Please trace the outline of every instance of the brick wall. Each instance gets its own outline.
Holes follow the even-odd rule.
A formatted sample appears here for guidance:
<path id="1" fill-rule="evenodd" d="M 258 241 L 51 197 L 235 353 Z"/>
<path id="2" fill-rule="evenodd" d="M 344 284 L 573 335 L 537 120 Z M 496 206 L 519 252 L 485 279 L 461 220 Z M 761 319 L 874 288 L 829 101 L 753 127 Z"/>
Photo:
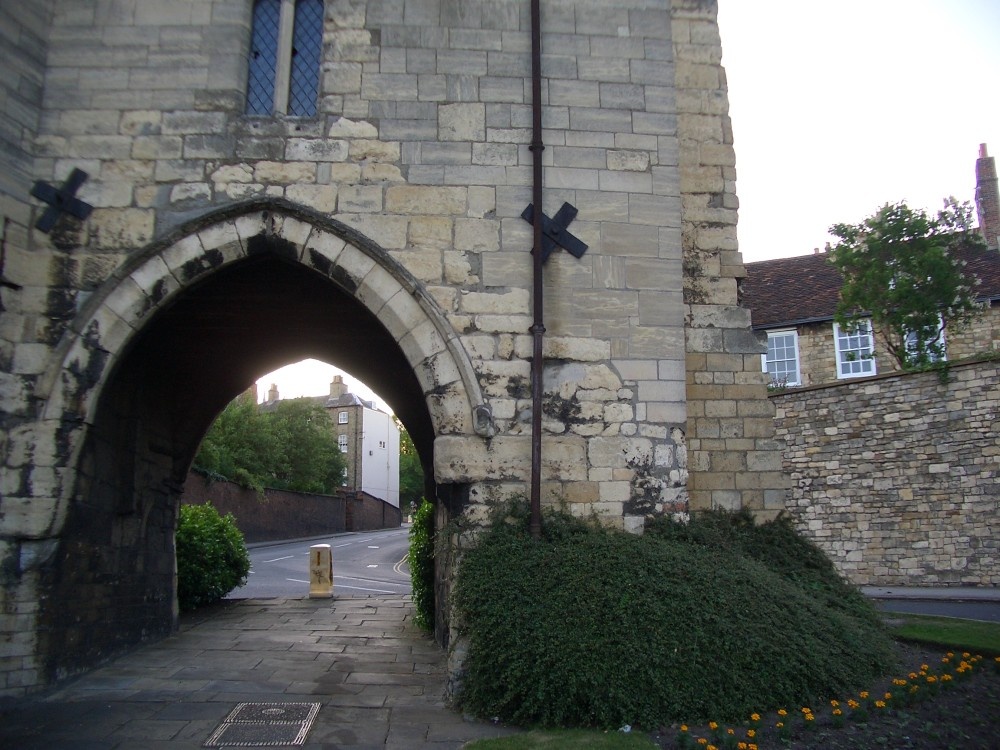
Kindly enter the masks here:
<path id="1" fill-rule="evenodd" d="M 997 532 L 1000 515 L 1000 432 L 996 415 L 1000 406 L 1000 360 L 951 366 L 946 383 L 936 373 L 892 374 L 864 380 L 793 390 L 771 397 L 776 407 L 777 436 L 785 440 L 784 467 L 793 481 L 787 504 L 802 530 L 830 555 L 840 571 L 858 585 L 1000 585 L 1000 537 Z"/>
<path id="2" fill-rule="evenodd" d="M 262 501 L 255 492 L 229 482 L 211 482 L 201 475 L 190 474 L 185 484 L 181 503 L 188 504 L 210 503 L 222 514 L 231 513 L 248 543 L 308 537 L 347 532 L 399 527 L 402 520 L 399 509 L 365 493 L 346 492 L 330 496 L 267 489 Z"/>

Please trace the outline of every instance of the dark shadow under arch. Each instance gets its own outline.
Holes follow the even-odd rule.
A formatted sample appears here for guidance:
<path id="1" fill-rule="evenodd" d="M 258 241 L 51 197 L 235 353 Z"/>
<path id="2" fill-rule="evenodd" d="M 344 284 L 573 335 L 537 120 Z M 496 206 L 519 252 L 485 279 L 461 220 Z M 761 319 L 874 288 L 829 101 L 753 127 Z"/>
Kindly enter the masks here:
<path id="1" fill-rule="evenodd" d="M 284 364 L 310 357 L 330 362 L 360 377 L 384 398 L 412 435 L 427 476 L 431 476 L 434 429 L 420 384 L 399 346 L 370 311 L 331 280 L 284 256 L 278 245 L 258 247 L 252 255 L 208 274 L 178 294 L 170 305 L 156 313 L 118 358 L 101 395 L 81 453 L 77 488 L 69 507 L 59 550 L 44 573 L 50 594 L 41 605 L 39 621 L 47 682 L 78 672 L 139 641 L 168 634 L 175 625 L 173 535 L 181 486 L 203 434 L 223 407 L 261 375 Z"/>

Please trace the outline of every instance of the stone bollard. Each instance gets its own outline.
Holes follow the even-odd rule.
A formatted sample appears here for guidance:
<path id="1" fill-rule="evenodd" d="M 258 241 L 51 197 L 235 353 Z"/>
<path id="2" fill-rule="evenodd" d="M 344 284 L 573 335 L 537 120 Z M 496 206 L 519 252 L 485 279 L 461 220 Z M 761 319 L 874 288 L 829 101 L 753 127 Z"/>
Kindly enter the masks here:
<path id="1" fill-rule="evenodd" d="M 319 544 L 310 546 L 310 585 L 309 598 L 331 598 L 333 594 L 332 550 L 330 544 Z"/>

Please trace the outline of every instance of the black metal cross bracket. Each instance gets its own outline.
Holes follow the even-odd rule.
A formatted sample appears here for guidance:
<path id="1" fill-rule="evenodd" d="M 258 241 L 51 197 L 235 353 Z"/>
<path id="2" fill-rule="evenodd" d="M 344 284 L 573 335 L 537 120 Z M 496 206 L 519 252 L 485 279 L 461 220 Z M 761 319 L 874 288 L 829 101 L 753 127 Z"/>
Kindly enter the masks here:
<path id="1" fill-rule="evenodd" d="M 566 229 L 576 216 L 579 211 L 569 203 L 564 203 L 552 219 L 542 213 L 542 262 L 547 261 L 548 257 L 557 246 L 562 247 L 577 258 L 581 258 L 589 247 Z M 529 204 L 520 216 L 529 223 L 534 223 L 534 213 L 533 204 Z"/>
<path id="2" fill-rule="evenodd" d="M 36 228 L 45 233 L 50 233 L 61 213 L 67 213 L 81 220 L 87 219 L 93 210 L 92 206 L 75 197 L 75 193 L 88 178 L 88 174 L 76 167 L 59 189 L 40 181 L 36 182 L 31 191 L 30 195 L 50 205 L 35 224 Z"/>

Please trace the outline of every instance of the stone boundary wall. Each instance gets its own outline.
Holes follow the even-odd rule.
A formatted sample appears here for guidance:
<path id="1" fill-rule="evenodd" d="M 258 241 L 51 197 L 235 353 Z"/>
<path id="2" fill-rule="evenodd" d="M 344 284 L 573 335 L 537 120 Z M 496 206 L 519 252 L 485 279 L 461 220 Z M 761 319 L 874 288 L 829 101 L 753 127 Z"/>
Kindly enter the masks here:
<path id="1" fill-rule="evenodd" d="M 775 395 L 777 438 L 785 440 L 784 467 L 792 481 L 787 503 L 801 530 L 831 556 L 838 569 L 857 585 L 908 586 L 1000 586 L 1000 428 L 996 417 L 1000 406 L 1000 362 L 993 360 L 951 366 L 946 383 L 934 372 L 888 375 L 833 385 L 791 390 Z"/>
<path id="2" fill-rule="evenodd" d="M 191 473 L 187 479 L 181 501 L 184 504 L 202 504 L 209 501 L 221 514 L 232 513 L 247 543 L 272 541 L 355 531 L 367 531 L 385 528 L 398 528 L 401 524 L 401 513 L 400 509 L 366 493 L 344 492 L 329 496 L 268 489 L 262 502 L 255 492 L 226 481 L 211 481 L 202 475 Z"/>

